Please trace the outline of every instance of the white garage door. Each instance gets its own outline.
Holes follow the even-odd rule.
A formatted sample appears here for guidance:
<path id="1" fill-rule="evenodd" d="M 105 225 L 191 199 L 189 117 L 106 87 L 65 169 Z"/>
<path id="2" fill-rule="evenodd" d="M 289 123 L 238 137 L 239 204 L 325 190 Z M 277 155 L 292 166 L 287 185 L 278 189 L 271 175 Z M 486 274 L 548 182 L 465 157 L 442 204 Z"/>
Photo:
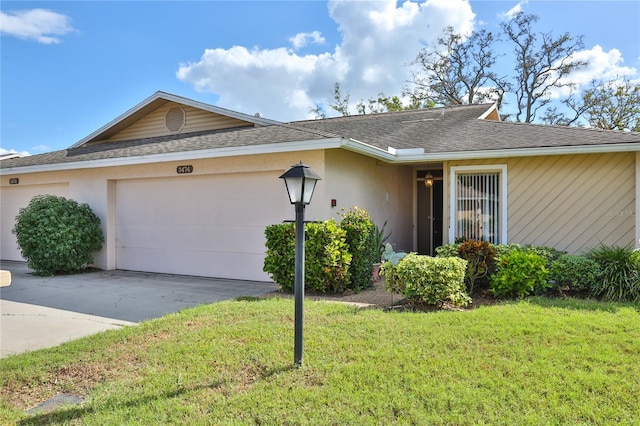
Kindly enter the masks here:
<path id="1" fill-rule="evenodd" d="M 63 183 L 59 184 L 22 186 L 21 185 L 2 188 L 0 195 L 0 259 L 21 261 L 24 260 L 21 255 L 15 237 L 11 232 L 15 224 L 15 218 L 18 214 L 20 208 L 26 207 L 34 196 L 44 194 L 68 197 L 68 184 Z"/>
<path id="2" fill-rule="evenodd" d="M 116 225 L 117 269 L 131 270 L 250 280 L 270 280 L 262 270 L 265 250 L 265 226 L 282 221 L 286 204 L 286 191 L 278 173 L 244 173 L 207 176 L 180 176 L 173 178 L 128 180 L 116 181 Z"/>

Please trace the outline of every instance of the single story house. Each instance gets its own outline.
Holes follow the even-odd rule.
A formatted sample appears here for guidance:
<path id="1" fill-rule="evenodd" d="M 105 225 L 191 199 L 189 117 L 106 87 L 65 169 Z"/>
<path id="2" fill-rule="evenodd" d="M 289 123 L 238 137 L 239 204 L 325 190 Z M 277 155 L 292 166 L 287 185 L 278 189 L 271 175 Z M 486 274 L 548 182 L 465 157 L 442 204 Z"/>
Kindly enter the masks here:
<path id="1" fill-rule="evenodd" d="M 470 105 L 284 123 L 224 109 L 160 91 L 65 150 L 0 161 L 1 192 L 0 259 L 22 260 L 12 230 L 17 212 L 37 194 L 55 194 L 89 204 L 101 219 L 106 243 L 95 259 L 96 267 L 254 280 L 270 279 L 262 270 L 265 250 L 264 230 L 267 225 L 295 218 L 280 175 L 301 160 L 322 177 L 306 213 L 306 220 L 338 219 L 341 211 L 356 205 L 367 210 L 377 225 L 387 224 L 391 242 L 400 250 L 431 254 L 435 247 L 464 236 L 500 243 L 517 243 L 550 246 L 576 254 L 598 245 L 638 245 L 640 234 L 640 133 L 503 122 L 494 104 Z"/>

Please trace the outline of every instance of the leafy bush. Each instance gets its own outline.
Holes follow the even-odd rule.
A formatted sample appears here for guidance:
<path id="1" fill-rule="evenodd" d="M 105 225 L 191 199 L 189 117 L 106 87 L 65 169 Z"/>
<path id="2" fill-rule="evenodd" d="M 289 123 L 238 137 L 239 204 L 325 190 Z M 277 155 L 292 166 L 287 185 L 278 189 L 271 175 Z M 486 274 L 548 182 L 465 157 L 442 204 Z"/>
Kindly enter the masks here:
<path id="1" fill-rule="evenodd" d="M 348 250 L 352 257 L 350 269 L 351 273 L 351 282 L 349 288 L 355 290 L 372 286 L 372 274 L 373 264 L 379 262 L 379 249 L 376 245 L 376 229 L 366 210 L 359 208 L 356 206 L 341 214 L 342 219 L 339 226 L 346 232 L 346 236 L 345 240 L 348 246 Z"/>
<path id="2" fill-rule="evenodd" d="M 509 244 L 497 244 L 493 246 L 496 252 L 496 259 L 503 257 L 508 255 L 514 251 L 518 250 L 522 250 L 524 248 L 520 244 L 513 243 Z M 497 269 L 501 268 L 498 262 L 496 265 Z"/>
<path id="3" fill-rule="evenodd" d="M 522 250 L 513 250 L 508 254 L 500 257 L 498 263 L 500 267 L 496 274 L 492 276 L 490 284 L 492 293 L 500 297 L 516 297 L 521 298 L 536 292 L 542 292 L 551 286 L 547 281 L 548 275 L 548 271 L 545 266 L 546 262 L 545 258 L 535 253 Z"/>
<path id="4" fill-rule="evenodd" d="M 451 244 L 446 244 L 435 248 L 436 253 L 436 257 L 459 257 L 459 248 L 462 243 L 455 243 Z"/>
<path id="5" fill-rule="evenodd" d="M 602 279 L 592 285 L 591 290 L 591 295 L 597 297 L 610 301 L 635 301 L 640 300 L 640 253 L 634 250 L 630 247 L 609 247 L 604 245 L 591 250 L 587 253 L 587 257 L 595 261 L 600 267 L 602 274 Z"/>
<path id="6" fill-rule="evenodd" d="M 26 207 L 20 209 L 12 232 L 16 235 L 18 245 L 22 255 L 27 261 L 29 266 L 39 275 L 50 275 L 79 272 L 93 262 L 92 254 L 100 250 L 104 242 L 104 238 L 100 225 L 100 220 L 93 212 L 88 204 L 80 204 L 73 200 L 51 195 L 36 195 Z"/>
<path id="7" fill-rule="evenodd" d="M 566 254 L 566 252 L 558 250 L 552 247 L 542 246 L 527 245 L 523 247 L 524 250 L 538 254 L 544 258 L 545 258 L 546 264 L 547 269 L 550 269 L 553 262 L 560 258 L 562 256 Z"/>
<path id="8" fill-rule="evenodd" d="M 492 245 L 487 241 L 467 240 L 458 247 L 458 256 L 467 261 L 465 280 L 467 286 L 467 290 L 469 294 L 473 293 L 476 281 L 480 278 L 486 277 L 495 271 L 496 252 Z"/>
<path id="9" fill-rule="evenodd" d="M 552 262 L 550 273 L 551 280 L 555 281 L 556 288 L 563 289 L 574 292 L 588 292 L 602 280 L 600 267 L 597 262 L 584 256 L 574 255 L 562 255 L 556 260 Z"/>
<path id="10" fill-rule="evenodd" d="M 395 284 L 405 297 L 418 302 L 441 306 L 446 302 L 463 306 L 468 304 L 471 300 L 465 290 L 464 278 L 467 261 L 456 257 L 444 258 L 438 258 L 411 253 L 406 256 L 396 265 L 389 261 L 385 262 L 382 266 L 387 280 L 391 275 Z"/>
<path id="11" fill-rule="evenodd" d="M 305 226 L 305 290 L 316 292 L 340 292 L 345 290 L 350 282 L 349 266 L 351 259 L 345 240 L 345 231 L 338 227 L 334 220 L 329 220 L 322 223 L 310 223 Z M 263 268 L 283 290 L 293 290 L 295 282 L 295 224 L 291 223 L 269 225 L 265 230 L 266 242 L 266 255 Z"/>
<path id="12" fill-rule="evenodd" d="M 402 289 L 398 287 L 399 283 L 398 283 L 395 271 L 395 267 L 407 254 L 403 252 L 395 252 L 392 245 L 390 243 L 386 243 L 385 248 L 381 256 L 382 264 L 380 270 L 380 275 L 386 276 L 385 283 L 385 287 L 387 291 L 398 292 L 402 293 Z"/>

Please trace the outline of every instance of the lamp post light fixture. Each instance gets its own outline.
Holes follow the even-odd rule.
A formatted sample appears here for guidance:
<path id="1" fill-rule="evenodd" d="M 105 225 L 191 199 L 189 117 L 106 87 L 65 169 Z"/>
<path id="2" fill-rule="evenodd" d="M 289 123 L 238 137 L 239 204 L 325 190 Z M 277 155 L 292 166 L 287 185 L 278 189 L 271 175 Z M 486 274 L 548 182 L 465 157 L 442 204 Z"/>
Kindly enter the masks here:
<path id="1" fill-rule="evenodd" d="M 306 165 L 301 162 L 294 165 L 287 171 L 280 178 L 285 180 L 286 187 L 291 204 L 295 205 L 296 218 L 295 221 L 295 264 L 294 287 L 295 311 L 294 342 L 294 365 L 298 367 L 302 367 L 303 354 L 304 276 L 304 209 L 306 205 L 310 203 L 317 181 L 322 179 Z"/>

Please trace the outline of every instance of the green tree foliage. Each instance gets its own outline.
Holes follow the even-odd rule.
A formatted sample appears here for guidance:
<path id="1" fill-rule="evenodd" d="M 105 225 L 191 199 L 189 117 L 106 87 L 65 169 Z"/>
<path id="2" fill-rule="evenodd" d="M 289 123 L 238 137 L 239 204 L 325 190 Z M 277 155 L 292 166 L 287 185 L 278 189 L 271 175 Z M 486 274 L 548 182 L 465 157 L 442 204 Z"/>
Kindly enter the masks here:
<path id="1" fill-rule="evenodd" d="M 591 86 L 582 92 L 581 96 L 577 97 L 572 96 L 564 103 L 575 112 L 575 118 L 570 121 L 575 122 L 579 117 L 584 117 L 591 127 L 609 130 L 622 130 L 640 131 L 640 83 L 632 81 L 628 78 L 610 80 L 605 82 L 592 81 Z"/>
<path id="2" fill-rule="evenodd" d="M 433 102 L 415 97 L 409 94 L 404 102 L 398 95 L 389 96 L 381 92 L 377 97 L 371 97 L 366 101 L 362 99 L 354 106 L 350 103 L 350 95 L 349 90 L 344 94 L 339 82 L 334 83 L 333 98 L 333 102 L 328 106 L 333 110 L 337 112 L 342 116 L 350 116 L 352 108 L 360 115 L 381 113 L 386 112 L 395 112 L 405 110 L 411 110 L 425 108 L 431 108 L 435 106 Z M 327 119 L 327 114 L 324 108 L 321 104 L 317 104 L 312 108 L 310 108 L 310 112 L 315 114 L 316 118 Z"/>
<path id="3" fill-rule="evenodd" d="M 39 195 L 34 197 L 26 207 L 20 209 L 15 225 L 12 231 L 16 236 L 22 255 L 27 261 L 30 268 L 40 275 L 50 275 L 79 272 L 93 262 L 92 254 L 100 250 L 104 242 L 104 238 L 100 225 L 100 220 L 93 212 L 88 204 L 80 204 L 73 200 L 51 195 Z"/>

